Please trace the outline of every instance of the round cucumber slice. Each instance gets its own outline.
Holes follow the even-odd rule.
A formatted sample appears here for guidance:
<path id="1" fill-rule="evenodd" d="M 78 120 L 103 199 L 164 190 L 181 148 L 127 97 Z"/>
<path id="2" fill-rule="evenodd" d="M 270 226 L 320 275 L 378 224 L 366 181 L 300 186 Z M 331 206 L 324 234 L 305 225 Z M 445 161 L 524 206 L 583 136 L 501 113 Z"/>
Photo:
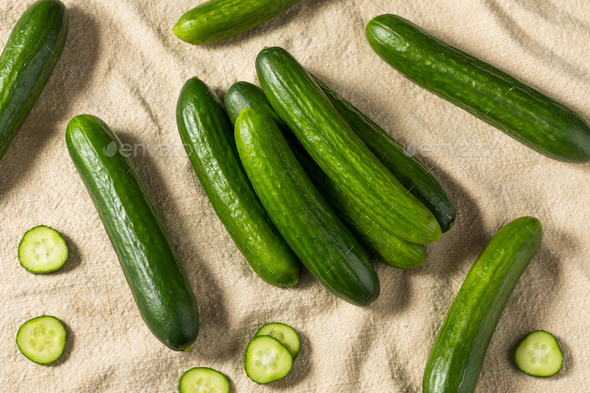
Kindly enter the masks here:
<path id="1" fill-rule="evenodd" d="M 41 316 L 32 319 L 24 323 L 17 332 L 16 342 L 20 351 L 25 357 L 34 362 L 40 364 L 49 364 L 55 362 L 62 354 L 64 350 L 66 341 L 66 332 L 64 326 L 57 318 L 50 316 Z"/>
<path id="2" fill-rule="evenodd" d="M 21 266 L 31 273 L 40 274 L 47 274 L 59 270 L 64 264 L 68 257 L 68 249 L 65 241 L 59 233 L 52 228 L 42 225 L 33 228 L 26 232 L 21 241 L 18 250 L 18 256 Z"/>
<path id="3" fill-rule="evenodd" d="M 282 379 L 290 372 L 293 362 L 292 356 L 288 349 L 277 340 L 270 336 L 257 336 L 249 344 L 246 351 L 245 362 L 245 369 L 248 376 L 251 380 L 259 384 L 267 384 Z"/>
<path id="4" fill-rule="evenodd" d="M 230 385 L 228 380 L 225 375 L 215 370 L 209 368 L 197 367 L 186 371 L 180 379 L 178 389 L 180 393 L 230 393 Z"/>
<path id="5" fill-rule="evenodd" d="M 519 344 L 515 352 L 515 359 L 517 367 L 526 374 L 539 377 L 549 377 L 559 372 L 563 363 L 563 357 L 560 346 L 554 336 L 546 331 L 539 330 L 531 333 Z"/>
<path id="6" fill-rule="evenodd" d="M 264 325 L 256 332 L 255 337 L 262 336 L 270 336 L 276 339 L 288 349 L 294 359 L 296 358 L 299 352 L 300 348 L 300 341 L 298 336 L 295 330 L 291 327 L 285 324 L 281 323 L 270 323 Z"/>

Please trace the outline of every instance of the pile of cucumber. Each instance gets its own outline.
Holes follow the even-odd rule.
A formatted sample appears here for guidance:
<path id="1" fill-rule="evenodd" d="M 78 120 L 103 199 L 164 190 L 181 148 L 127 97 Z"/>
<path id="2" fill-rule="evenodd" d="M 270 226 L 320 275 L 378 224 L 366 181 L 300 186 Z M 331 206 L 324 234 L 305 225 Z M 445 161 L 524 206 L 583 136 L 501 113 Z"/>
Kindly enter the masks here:
<path id="1" fill-rule="evenodd" d="M 195 77 L 186 81 L 175 108 L 178 130 L 192 165 L 217 215 L 256 274 L 269 284 L 281 287 L 297 285 L 302 264 L 331 294 L 356 306 L 368 306 L 379 297 L 380 283 L 369 255 L 397 269 L 416 269 L 426 261 L 425 245 L 436 241 L 455 223 L 456 210 L 446 191 L 429 170 L 368 117 L 306 69 L 283 48 L 264 48 L 256 58 L 256 71 L 261 87 L 243 81 L 233 84 L 221 102 L 209 86 Z M 105 227 L 143 320 L 155 337 L 172 350 L 189 352 L 199 332 L 199 317 L 196 299 L 173 244 L 147 189 L 130 159 L 120 154 L 121 142 L 103 121 L 91 115 L 78 115 L 69 122 L 66 133 L 67 148 Z M 375 52 L 407 78 L 464 109 L 547 157 L 567 162 L 590 162 L 590 126 L 579 114 L 498 69 L 432 37 L 407 20 L 395 15 L 381 15 L 368 22 L 365 35 Z M 536 217 L 520 217 L 500 229 L 475 261 L 448 313 L 431 350 L 423 377 L 424 393 L 474 392 L 492 335 L 513 289 L 540 246 L 543 230 Z M 31 111 L 50 76 L 65 45 L 68 29 L 67 8 L 58 0 L 39 0 L 29 7 L 16 24 L 0 59 L 0 160 Z M 184 14 L 174 27 L 175 35 L 195 45 L 214 43 L 240 33 L 294 6 L 298 0 L 210 0 Z M 274 382 L 288 375 L 301 346 L 295 329 L 281 323 L 270 323 L 259 329 L 246 348 L 244 365 L 247 376 L 259 385 Z M 18 247 L 18 262 L 31 274 L 47 274 L 60 270 L 68 258 L 68 247 L 62 236 L 49 226 L 38 225 L 25 233 Z M 17 332 L 16 344 L 23 355 L 37 364 L 50 364 L 60 358 L 66 346 L 66 329 L 59 319 L 45 315 L 26 321 Z M 530 376 L 547 377 L 558 373 L 564 361 L 558 341 L 549 333 L 538 329 L 524 338 L 513 355 L 518 368 Z M 188 370 L 179 381 L 179 392 L 229 393 L 231 384 L 220 371 L 199 367 Z"/>

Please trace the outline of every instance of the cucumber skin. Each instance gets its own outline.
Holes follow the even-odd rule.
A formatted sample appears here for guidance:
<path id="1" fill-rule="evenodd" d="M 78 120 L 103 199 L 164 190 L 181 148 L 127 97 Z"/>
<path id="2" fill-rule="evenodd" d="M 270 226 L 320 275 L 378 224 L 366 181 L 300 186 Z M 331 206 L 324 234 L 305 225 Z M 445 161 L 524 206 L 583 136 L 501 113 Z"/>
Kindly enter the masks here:
<path id="1" fill-rule="evenodd" d="M 103 149 L 114 143 L 119 152 L 120 141 L 104 122 L 95 116 L 79 115 L 71 120 L 66 130 L 66 142 L 71 157 L 89 193 L 103 223 L 120 263 L 142 318 L 152 333 L 164 344 L 173 350 L 188 351 L 197 338 L 199 324 L 197 302 L 176 251 L 159 214 L 144 184 L 130 159 L 118 153 L 111 157 L 106 156 Z"/>
<path id="2" fill-rule="evenodd" d="M 173 28 L 174 34 L 183 41 L 196 45 L 210 44 L 232 37 L 258 25 L 298 3 L 301 0 L 209 0 L 183 14 Z"/>
<path id="3" fill-rule="evenodd" d="M 231 125 L 221 103 L 213 91 L 203 82 L 196 78 L 191 78 L 184 85 L 177 104 L 177 124 L 183 144 L 192 146 L 192 152 L 187 151 L 189 158 L 210 201 L 217 214 L 237 246 L 258 276 L 268 283 L 277 286 L 292 286 L 298 282 L 300 267 L 299 261 L 272 222 L 251 185 L 238 155 Z"/>
<path id="4" fill-rule="evenodd" d="M 68 31 L 68 13 L 64 4 L 58 0 L 40 0 L 27 8 L 14 27 L 0 58 L 0 159 L 4 156 L 14 138 L 26 120 L 42 92 L 54 69 L 60 57 L 65 44 Z"/>
<path id="5" fill-rule="evenodd" d="M 362 141 L 383 164 L 399 181 L 412 194 L 425 206 L 427 207 L 437 220 L 443 233 L 450 229 L 456 219 L 456 210 L 445 189 L 428 169 L 414 156 L 408 156 L 406 150 L 396 141 L 391 137 L 378 125 L 360 111 L 338 93 L 329 87 L 322 81 L 314 76 L 315 80 L 335 108 Z"/>
<path id="6" fill-rule="evenodd" d="M 475 390 L 488 346 L 504 308 L 519 279 L 538 250 L 543 233 L 541 223 L 534 217 L 521 217 L 504 226 L 491 240 L 474 263 L 452 305 L 441 328 L 428 358 L 423 380 L 423 393 L 471 393 Z"/>
<path id="7" fill-rule="evenodd" d="M 365 251 L 339 219 L 313 185 L 294 156 L 278 128 L 269 116 L 257 112 L 251 108 L 245 108 L 236 121 L 235 135 L 238 151 L 246 172 L 269 215 L 289 245 L 312 275 L 334 295 L 354 305 L 365 306 L 371 303 L 378 297 L 380 289 L 378 278 L 371 261 Z"/>
<path id="8" fill-rule="evenodd" d="M 339 217 L 365 248 L 368 252 L 392 267 L 403 269 L 408 269 L 421 266 L 426 260 L 425 246 L 407 242 L 385 231 L 378 225 L 363 211 L 361 207 L 337 186 L 317 165 L 299 144 L 290 130 L 271 106 L 262 89 L 248 82 L 237 82 L 231 86 L 225 96 L 225 106 L 231 121 L 235 123 L 236 118 L 243 109 L 249 107 L 270 116 L 282 132 L 296 158 L 314 185 L 326 200 Z"/>
<path id="9" fill-rule="evenodd" d="M 396 15 L 381 15 L 370 21 L 366 28 L 366 35 L 370 45 L 379 56 L 408 79 L 425 89 L 449 101 L 498 129 L 537 152 L 555 160 L 566 162 L 583 163 L 590 161 L 590 126 L 579 114 L 513 77 L 501 71 L 489 64 L 431 37 L 416 25 Z"/>
<path id="10" fill-rule="evenodd" d="M 410 242 L 422 244 L 435 242 L 441 235 L 441 228 L 431 212 L 413 196 L 403 186 L 381 163 L 362 142 L 336 110 L 309 73 L 283 48 L 274 47 L 263 49 L 256 58 L 256 66 L 257 74 L 262 87 L 272 106 L 293 132 L 305 149 L 326 174 L 359 204 L 361 204 L 368 215 L 390 233 Z"/>

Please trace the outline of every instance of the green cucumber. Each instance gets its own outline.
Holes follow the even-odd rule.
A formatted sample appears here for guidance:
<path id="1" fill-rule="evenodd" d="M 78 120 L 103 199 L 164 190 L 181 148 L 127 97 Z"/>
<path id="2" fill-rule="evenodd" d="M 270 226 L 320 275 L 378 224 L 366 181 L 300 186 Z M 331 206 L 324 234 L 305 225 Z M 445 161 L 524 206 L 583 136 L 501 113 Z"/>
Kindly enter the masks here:
<path id="1" fill-rule="evenodd" d="M 247 346 L 245 358 L 245 370 L 249 378 L 253 381 L 259 384 L 267 384 L 281 379 L 288 375 L 292 368 L 293 362 L 293 358 L 289 350 L 273 337 L 264 335 L 255 337 Z"/>
<path id="2" fill-rule="evenodd" d="M 282 48 L 264 48 L 257 57 L 256 64 L 257 74 L 262 87 L 272 106 L 293 132 L 299 141 L 326 174 L 359 204 L 361 204 L 369 216 L 386 230 L 405 240 L 419 244 L 432 243 L 441 237 L 441 229 L 435 217 L 392 175 L 355 134 L 333 106 L 312 77 L 291 55 Z"/>
<path id="3" fill-rule="evenodd" d="M 63 266 L 68 257 L 68 249 L 65 241 L 57 231 L 47 226 L 42 225 L 33 228 L 26 232 L 19 245 L 18 252 L 18 256 L 21 266 L 31 273 L 41 274 L 45 274 L 57 271 Z"/>
<path id="4" fill-rule="evenodd" d="M 423 380 L 423 393 L 469 393 L 474 392 L 484 360 L 487 349 L 502 312 L 519 279 L 540 246 L 543 231 L 541 224 L 535 217 L 521 217 L 504 226 L 491 240 L 474 263 L 453 303 L 441 328 L 429 356 Z"/>
<path id="5" fill-rule="evenodd" d="M 174 34 L 183 41 L 196 45 L 210 44 L 232 37 L 258 25 L 295 5 L 300 0 L 209 0 L 183 14 L 173 28 Z"/>
<path id="6" fill-rule="evenodd" d="M 532 149 L 550 158 L 564 162 L 583 163 L 590 161 L 590 126 L 579 114 L 535 89 L 487 63 L 442 42 L 430 36 L 416 25 L 396 15 L 380 15 L 369 22 L 366 28 L 366 35 L 370 45 L 379 56 L 404 76 L 425 89 L 449 101 L 504 132 L 508 135 Z"/>
<path id="7" fill-rule="evenodd" d="M 71 157 L 92 199 L 116 253 L 142 318 L 154 336 L 171 349 L 188 352 L 196 339 L 199 327 L 197 302 L 176 251 L 159 214 L 149 194 L 134 165 L 127 155 L 122 154 L 120 140 L 101 119 L 89 115 L 78 115 L 69 122 L 66 133 L 66 142 Z"/>
<path id="8" fill-rule="evenodd" d="M 256 332 L 255 337 L 262 336 L 271 336 L 277 340 L 288 349 L 291 354 L 293 359 L 297 358 L 300 348 L 300 341 L 298 336 L 295 330 L 291 327 L 285 324 L 281 323 L 268 323 L 263 326 Z"/>
<path id="9" fill-rule="evenodd" d="M 209 368 L 197 367 L 186 371 L 180 379 L 178 389 L 179 393 L 230 393 L 230 385 L 226 376 L 218 371 Z"/>
<path id="10" fill-rule="evenodd" d="M 253 269 L 265 282 L 278 286 L 291 286 L 298 282 L 300 263 L 271 220 L 253 189 L 239 158 L 231 125 L 221 103 L 213 91 L 203 82 L 196 78 L 191 78 L 184 85 L 177 104 L 177 122 L 181 138 L 187 150 L 190 160 L 213 207 L 235 243 Z"/>
<path id="11" fill-rule="evenodd" d="M 68 13 L 64 4 L 58 0 L 40 0 L 30 5 L 17 22 L 0 57 L 0 159 L 4 156 L 10 144 L 24 123 L 33 108 L 51 75 L 60 57 L 65 44 L 68 31 Z"/>
<path id="12" fill-rule="evenodd" d="M 314 277 L 332 293 L 336 296 L 355 305 L 364 306 L 374 301 L 379 295 L 379 281 L 373 266 L 365 251 L 339 219 L 311 182 L 294 156 L 281 133 L 270 117 L 251 108 L 245 108 L 236 121 L 235 136 L 240 158 L 256 192 L 272 220 L 291 248 Z"/>
<path id="13" fill-rule="evenodd" d="M 557 341 L 553 335 L 545 331 L 537 330 L 526 336 L 518 346 L 515 352 L 515 361 L 518 368 L 525 374 L 538 377 L 549 377 L 556 374 L 561 370 L 563 363 L 563 357 L 561 349 Z"/>
<path id="14" fill-rule="evenodd" d="M 231 86 L 225 96 L 225 106 L 231 121 L 235 123 L 236 118 L 243 109 L 249 107 L 269 115 L 281 130 L 294 154 L 310 179 L 336 213 L 366 249 L 370 253 L 389 265 L 397 268 L 406 269 L 421 266 L 426 260 L 425 246 L 407 242 L 385 231 L 366 214 L 363 209 L 327 176 L 317 165 L 299 144 L 288 127 L 276 113 L 271 106 L 262 89 L 248 82 L 238 82 Z"/>
<path id="15" fill-rule="evenodd" d="M 44 365 L 52 363 L 59 359 L 63 353 L 66 342 L 66 332 L 64 326 L 57 318 L 50 316 L 41 316 L 32 319 L 24 323 L 19 329 L 15 340 L 20 351 L 25 357 L 33 362 Z"/>
<path id="16" fill-rule="evenodd" d="M 368 148 L 399 181 L 413 195 L 425 206 L 427 207 L 437 220 L 443 233 L 450 229 L 456 219 L 456 210 L 445 189 L 429 170 L 417 159 L 409 154 L 401 145 L 386 133 L 382 128 L 361 112 L 349 102 L 315 76 L 315 80 L 322 89 L 334 107 Z"/>

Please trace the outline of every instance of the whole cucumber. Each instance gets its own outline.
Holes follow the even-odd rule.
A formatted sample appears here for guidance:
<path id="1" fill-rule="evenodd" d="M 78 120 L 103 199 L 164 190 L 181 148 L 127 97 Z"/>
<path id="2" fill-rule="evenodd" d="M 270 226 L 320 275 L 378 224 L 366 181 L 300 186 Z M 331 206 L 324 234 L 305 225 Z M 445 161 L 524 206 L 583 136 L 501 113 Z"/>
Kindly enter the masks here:
<path id="1" fill-rule="evenodd" d="M 441 235 L 441 228 L 432 213 L 413 196 L 383 165 L 356 135 L 330 102 L 313 78 L 288 52 L 281 48 L 264 48 L 257 57 L 256 64 L 257 74 L 262 87 L 272 106 L 293 132 L 304 148 L 329 177 L 358 203 L 363 206 L 368 215 L 390 233 L 410 242 L 422 244 L 435 242 Z"/>
<path id="2" fill-rule="evenodd" d="M 429 356 L 423 379 L 423 393 L 470 393 L 474 392 L 484 360 L 486 351 L 505 306 L 521 276 L 536 253 L 540 245 L 543 232 L 541 224 L 535 217 L 521 217 L 504 226 L 491 240 L 474 263 L 452 305 L 440 330 Z"/>
<path id="3" fill-rule="evenodd" d="M 132 161 L 120 153 L 121 143 L 117 137 L 101 119 L 88 115 L 79 115 L 71 120 L 66 130 L 66 142 L 71 157 L 97 210 L 116 253 L 142 318 L 152 333 L 164 344 L 173 350 L 189 352 L 197 337 L 199 326 L 197 302 L 176 251 L 159 214 Z"/>
<path id="4" fill-rule="evenodd" d="M 20 18 L 13 29 L 0 58 L 0 159 L 4 156 L 14 138 L 24 123 L 42 92 L 54 69 L 60 57 L 65 44 L 68 31 L 68 13 L 64 4 L 58 0 L 39 0 L 31 5 Z"/>
<path id="5" fill-rule="evenodd" d="M 214 209 L 237 246 L 257 275 L 267 283 L 278 286 L 291 286 L 296 284 L 299 277 L 300 263 L 271 220 L 251 185 L 239 157 L 231 124 L 217 96 L 204 82 L 195 77 L 186 82 L 181 92 L 177 106 L 177 124 L 182 141 L 187 148 L 187 154 Z"/>
<path id="6" fill-rule="evenodd" d="M 363 248 L 336 215 L 310 181 L 291 151 L 280 131 L 269 116 L 250 108 L 245 108 L 236 120 L 235 137 L 240 158 L 256 192 L 269 215 L 286 241 L 312 275 L 334 295 L 352 304 L 366 306 L 378 297 L 380 289 L 378 278 L 371 261 Z"/>
<path id="7" fill-rule="evenodd" d="M 264 22 L 296 4 L 300 0 L 209 0 L 183 14 L 173 28 L 174 34 L 183 41 L 196 45 L 209 44 L 230 38 Z"/>
<path id="8" fill-rule="evenodd" d="M 366 35 L 370 45 L 378 55 L 404 76 L 425 89 L 449 101 L 504 132 L 508 135 L 532 149 L 550 158 L 564 162 L 583 163 L 590 161 L 590 125 L 578 113 L 522 82 L 489 64 L 432 37 L 417 26 L 403 18 L 395 15 L 380 15 L 369 22 L 366 28 Z"/>
<path id="9" fill-rule="evenodd" d="M 248 82 L 237 82 L 230 87 L 226 94 L 224 99 L 227 112 L 233 123 L 244 108 L 250 107 L 271 117 L 283 133 L 293 153 L 315 186 L 339 217 L 366 249 L 371 254 L 391 266 L 402 269 L 408 269 L 420 266 L 425 262 L 426 257 L 425 246 L 407 242 L 385 231 L 368 216 L 360 206 L 328 177 L 309 156 L 296 140 L 292 133 L 272 108 L 262 89 Z"/>

